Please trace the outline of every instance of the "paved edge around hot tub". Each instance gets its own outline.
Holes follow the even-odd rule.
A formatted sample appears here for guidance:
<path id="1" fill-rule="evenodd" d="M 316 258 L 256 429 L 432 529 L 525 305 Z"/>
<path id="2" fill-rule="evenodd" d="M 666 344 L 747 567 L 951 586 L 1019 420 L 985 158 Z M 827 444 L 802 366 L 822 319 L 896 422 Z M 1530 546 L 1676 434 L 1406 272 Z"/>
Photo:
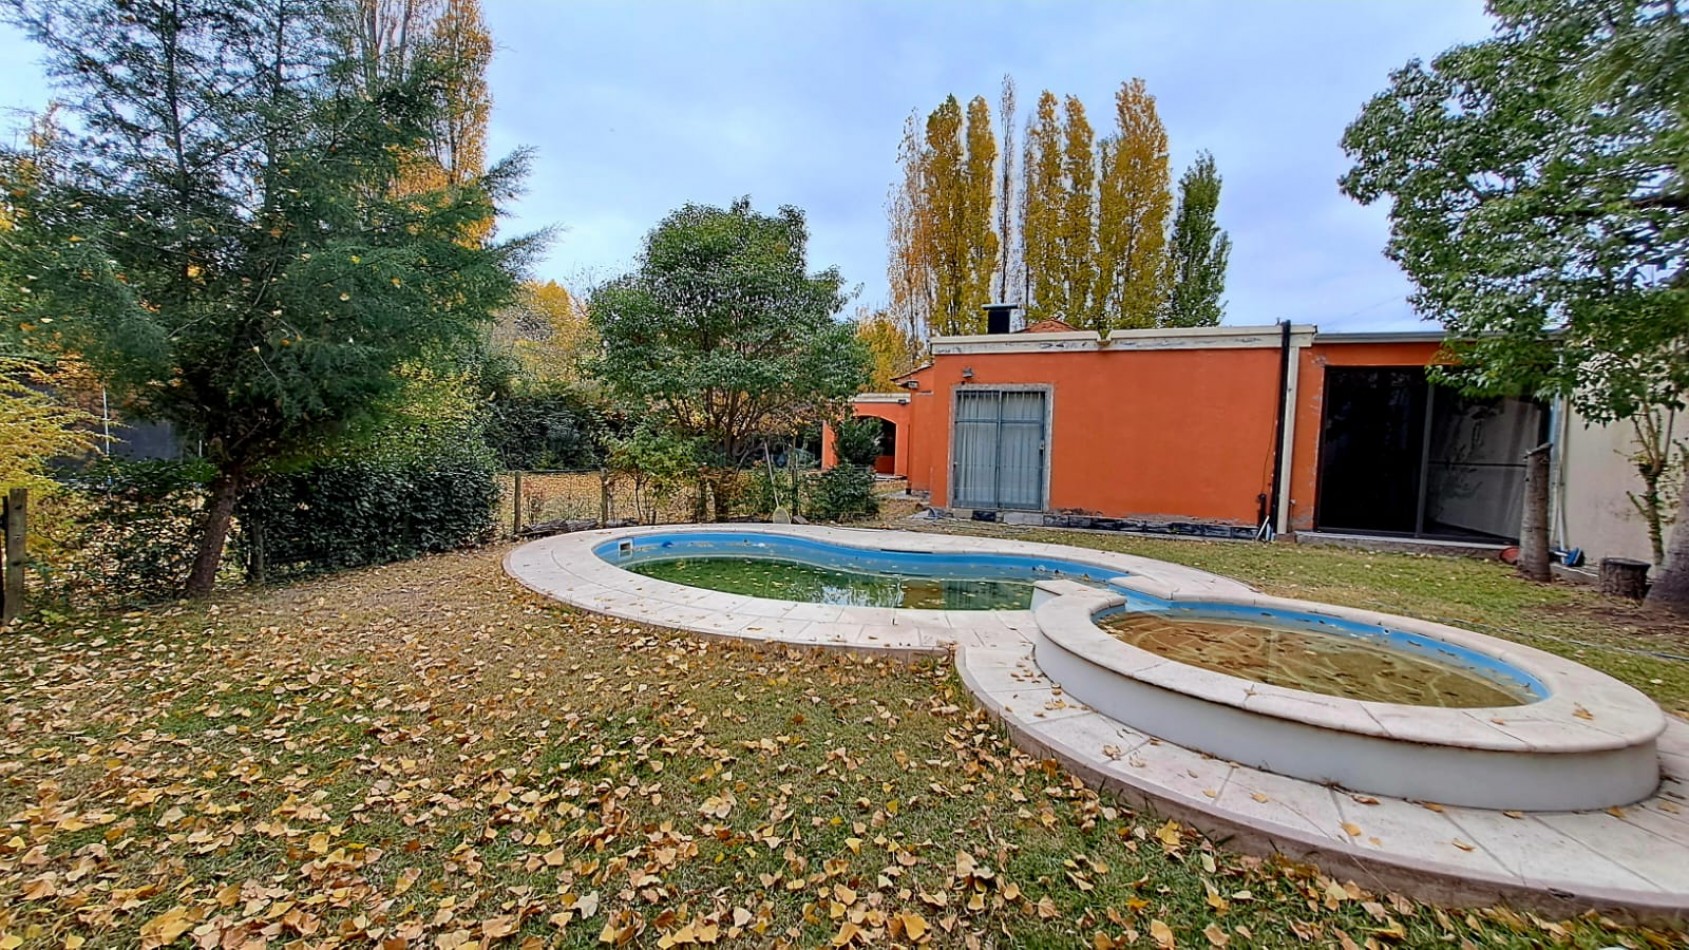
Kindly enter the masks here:
<path id="1" fill-rule="evenodd" d="M 1340 607 L 1258 597 L 1234 604 L 1249 612 L 1279 610 L 1358 623 L 1387 630 L 1408 630 L 1501 659 L 1550 686 L 1547 697 L 1524 705 L 1486 708 L 1413 707 L 1309 694 L 1180 663 L 1130 645 L 1097 626 L 1095 615 L 1124 604 L 1123 596 L 1062 580 L 1038 585 L 1052 596 L 1035 608 L 1035 663 L 1071 696 L 1134 727 L 1206 753 L 1319 784 L 1332 784 L 1368 793 L 1501 810 L 1560 811 L 1624 805 L 1652 796 L 1659 783 L 1657 740 L 1666 727 L 1665 714 L 1644 694 L 1598 671 L 1534 649 L 1435 624 Z M 1211 596 L 1193 607 L 1199 609 L 1221 603 Z"/>
<path id="2" fill-rule="evenodd" d="M 1655 796 L 1634 805 L 1601 811 L 1512 813 L 1362 795 L 1245 767 L 1149 737 L 1072 699 L 1037 667 L 1029 646 L 966 650 L 957 656 L 958 673 L 977 701 L 1000 721 L 1021 749 L 1054 758 L 1089 784 L 1193 825 L 1228 847 L 1258 854 L 1278 854 L 1315 863 L 1334 876 L 1351 876 L 1363 886 L 1463 906 L 1503 902 L 1565 916 L 1596 909 L 1646 920 L 1689 922 L 1689 724 L 1672 718 L 1659 742 L 1664 778 Z"/>
<path id="3" fill-rule="evenodd" d="M 1348 794 L 1339 789 L 1250 769 L 1144 735 L 1074 700 L 1039 669 L 1032 655 L 1037 628 L 1032 611 L 929 611 L 800 604 L 698 590 L 630 574 L 599 559 L 591 550 L 606 539 L 634 534 L 723 529 L 715 525 L 593 531 L 542 539 L 512 550 L 503 561 L 506 572 L 531 591 L 585 610 L 629 621 L 751 643 L 840 650 L 906 658 L 954 653 L 959 675 L 978 703 L 1002 722 L 1019 748 L 1055 759 L 1096 787 L 1187 822 L 1234 849 L 1311 861 L 1332 875 L 1352 877 L 1364 886 L 1450 904 L 1509 903 L 1565 916 L 1595 909 L 1647 920 L 1689 921 L 1689 725 L 1671 717 L 1658 742 L 1665 779 L 1653 798 L 1623 808 L 1597 812 L 1509 813 Z M 1058 555 L 1118 567 L 1146 591 L 1258 598 L 1250 587 L 1216 575 L 1134 556 L 994 539 L 855 529 L 759 525 L 733 526 L 873 547 L 895 534 L 900 549 Z"/>

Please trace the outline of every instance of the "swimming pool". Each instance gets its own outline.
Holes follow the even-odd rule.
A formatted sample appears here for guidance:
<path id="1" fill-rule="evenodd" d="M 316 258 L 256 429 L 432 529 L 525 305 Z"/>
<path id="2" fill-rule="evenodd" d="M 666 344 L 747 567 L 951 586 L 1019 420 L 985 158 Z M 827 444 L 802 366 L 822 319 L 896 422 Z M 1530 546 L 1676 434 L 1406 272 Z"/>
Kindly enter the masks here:
<path id="1" fill-rule="evenodd" d="M 536 541 L 510 553 L 506 568 L 537 591 L 616 618 L 746 641 L 806 645 L 883 653 L 1021 655 L 1057 688 L 1052 710 L 1087 708 L 1131 729 L 1216 759 L 1314 783 L 1406 799 L 1494 809 L 1575 810 L 1626 804 L 1653 794 L 1661 775 L 1656 742 L 1666 725 L 1662 713 L 1645 695 L 1578 663 L 1515 643 L 1428 621 L 1341 606 L 1273 597 L 1230 579 L 1181 565 L 1109 551 L 1001 539 L 900 531 L 750 524 L 607 529 Z M 1498 692 L 1478 703 L 1392 696 L 1358 697 L 1249 678 L 1250 669 L 1212 668 L 1172 650 L 1145 650 L 1103 628 L 1116 615 L 1158 613 L 1166 621 L 1291 630 L 1296 636 L 1329 637 L 1333 645 L 1385 651 L 1487 680 Z M 944 601 L 941 591 L 950 584 L 1013 586 L 1009 603 Z M 777 583 L 750 575 L 774 569 L 827 582 Z M 717 579 L 701 587 L 661 579 L 700 569 Z M 863 586 L 900 587 L 895 603 L 861 596 Z M 909 587 L 938 589 L 937 601 L 908 598 Z"/>

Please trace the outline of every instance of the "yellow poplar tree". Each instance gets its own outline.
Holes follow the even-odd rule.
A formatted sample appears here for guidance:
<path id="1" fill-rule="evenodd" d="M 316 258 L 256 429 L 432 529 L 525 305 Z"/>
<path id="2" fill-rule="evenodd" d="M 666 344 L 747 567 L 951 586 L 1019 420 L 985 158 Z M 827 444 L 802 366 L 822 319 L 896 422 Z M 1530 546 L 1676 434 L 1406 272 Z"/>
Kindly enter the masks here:
<path id="1" fill-rule="evenodd" d="M 1116 95 L 1116 132 L 1103 142 L 1096 231 L 1097 281 L 1085 325 L 1098 329 L 1154 327 L 1168 296 L 1166 226 L 1172 203 L 1167 135 L 1157 112 L 1155 100 L 1139 78 L 1122 84 Z"/>
<path id="2" fill-rule="evenodd" d="M 1045 89 L 1040 95 L 1025 134 L 1020 222 L 1023 269 L 1023 300 L 1027 322 L 1062 316 L 1065 299 L 1062 290 L 1062 267 L 1058 250 L 1058 238 L 1062 205 L 1063 169 L 1062 131 L 1058 113 L 1059 102 L 1054 94 Z"/>
<path id="3" fill-rule="evenodd" d="M 358 0 L 349 7 L 353 17 L 346 30 L 346 44 L 361 65 L 358 81 L 367 92 L 409 75 L 418 60 L 426 56 L 445 66 L 442 91 L 447 105 L 427 147 L 403 158 L 404 168 L 396 189 L 399 194 L 426 194 L 473 178 L 485 171 L 486 137 L 491 104 L 486 77 L 494 49 L 478 0 Z M 489 218 L 466 229 L 465 242 L 478 243 L 490 237 L 495 222 Z"/>
<path id="4" fill-rule="evenodd" d="M 888 283 L 890 294 L 888 316 L 910 340 L 921 341 L 927 338 L 935 303 L 932 222 L 926 208 L 923 182 L 926 176 L 926 154 L 915 114 L 906 119 L 898 156 L 903 178 L 892 188 L 888 201 Z"/>
<path id="5" fill-rule="evenodd" d="M 444 90 L 448 106 L 438 134 L 435 149 L 436 157 L 450 182 L 456 184 L 485 172 L 487 127 L 491 106 L 486 74 L 492 58 L 493 45 L 482 15 L 479 0 L 447 0 L 446 7 L 433 26 L 433 45 L 454 67 L 448 74 Z"/>
<path id="6" fill-rule="evenodd" d="M 1016 88 L 1012 76 L 1004 74 L 998 106 L 999 122 L 1003 137 L 1001 152 L 1000 189 L 998 196 L 998 236 L 1000 248 L 1000 264 L 997 300 L 1007 302 L 1011 300 L 1011 286 L 1017 291 L 1022 289 L 1016 279 L 1017 245 L 1015 238 L 1015 157 Z"/>
<path id="7" fill-rule="evenodd" d="M 1060 195 L 1055 236 L 1059 291 L 1057 301 L 1051 301 L 1055 316 L 1083 326 L 1092 315 L 1090 298 L 1096 282 L 1095 226 L 1094 221 L 1096 173 L 1094 132 L 1086 116 L 1083 104 L 1077 97 L 1067 96 L 1064 103 Z"/>
<path id="8" fill-rule="evenodd" d="M 501 312 L 490 331 L 490 341 L 514 354 L 528 377 L 537 380 L 581 381 L 581 363 L 597 346 L 597 336 L 579 300 L 560 284 L 551 280 L 526 283 L 516 304 Z"/>
<path id="9" fill-rule="evenodd" d="M 963 283 L 958 323 L 965 332 L 982 333 L 986 328 L 983 306 L 991 301 L 993 277 L 998 265 L 999 238 L 993 227 L 993 211 L 996 181 L 997 144 L 992 125 L 990 105 L 984 97 L 976 97 L 968 104 L 966 130 L 966 150 L 962 193 L 959 211 L 963 262 Z"/>
<path id="10" fill-rule="evenodd" d="M 863 391 L 870 392 L 894 392 L 897 388 L 894 380 L 916 366 L 917 348 L 914 341 L 909 338 L 895 320 L 885 311 L 869 312 L 863 311 L 858 314 L 856 322 L 856 335 L 867 347 L 872 357 L 871 378 Z"/>
<path id="11" fill-rule="evenodd" d="M 929 218 L 933 251 L 935 307 L 932 317 L 933 332 L 941 336 L 971 332 L 965 311 L 968 277 L 968 251 L 966 202 L 967 182 L 967 160 L 962 138 L 963 117 L 961 107 L 954 96 L 950 96 L 926 118 L 926 165 L 923 186 L 924 209 Z"/>

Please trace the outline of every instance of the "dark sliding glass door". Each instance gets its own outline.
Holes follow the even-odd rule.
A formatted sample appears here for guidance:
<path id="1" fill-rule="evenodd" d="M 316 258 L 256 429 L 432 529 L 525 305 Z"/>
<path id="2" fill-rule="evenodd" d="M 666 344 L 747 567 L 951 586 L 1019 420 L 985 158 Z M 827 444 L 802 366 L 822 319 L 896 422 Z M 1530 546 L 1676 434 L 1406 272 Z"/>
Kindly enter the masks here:
<path id="1" fill-rule="evenodd" d="M 1325 531 L 1391 534 L 1455 540 L 1516 541 L 1523 497 L 1523 454 L 1546 438 L 1547 415 L 1538 403 L 1510 398 L 1472 398 L 1429 382 L 1422 367 L 1335 367 L 1326 369 L 1315 518 L 1317 528 Z"/>

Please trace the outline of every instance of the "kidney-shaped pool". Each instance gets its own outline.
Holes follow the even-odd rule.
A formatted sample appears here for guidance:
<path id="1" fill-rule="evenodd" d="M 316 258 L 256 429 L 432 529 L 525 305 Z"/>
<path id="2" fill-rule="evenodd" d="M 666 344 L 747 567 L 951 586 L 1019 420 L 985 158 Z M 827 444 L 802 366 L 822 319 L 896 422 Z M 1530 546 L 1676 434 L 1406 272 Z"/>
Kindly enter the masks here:
<path id="1" fill-rule="evenodd" d="M 914 652 L 1031 646 L 1031 659 L 1067 696 L 1139 732 L 1225 760 L 1322 784 L 1408 799 L 1487 808 L 1546 810 L 1606 808 L 1652 795 L 1661 778 L 1656 741 L 1666 726 L 1661 710 L 1639 692 L 1581 664 L 1522 645 L 1431 622 L 1351 608 L 1267 596 L 1229 579 L 1173 564 L 1115 553 L 1002 539 L 777 525 L 711 526 L 613 529 L 541 542 L 512 553 L 509 568 L 537 588 L 584 607 L 628 619 L 747 639 Z"/>

